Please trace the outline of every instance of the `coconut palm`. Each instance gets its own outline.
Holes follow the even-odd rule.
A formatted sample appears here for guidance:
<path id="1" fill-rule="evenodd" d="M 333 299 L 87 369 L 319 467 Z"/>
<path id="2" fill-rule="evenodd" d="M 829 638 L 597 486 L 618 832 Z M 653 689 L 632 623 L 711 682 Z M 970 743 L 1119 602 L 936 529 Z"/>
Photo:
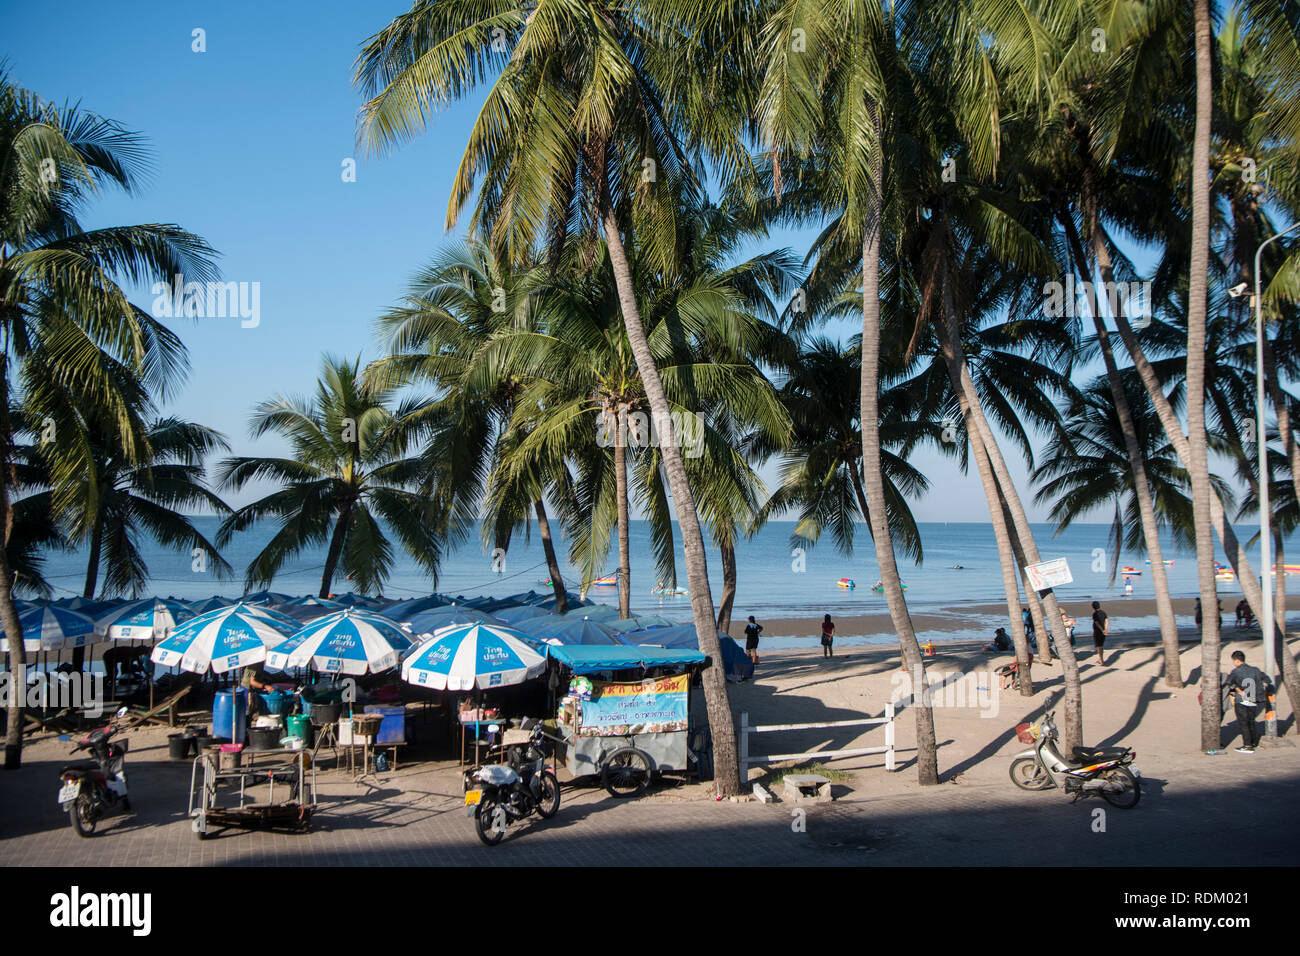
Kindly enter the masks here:
<path id="1" fill-rule="evenodd" d="M 387 149 L 419 132 L 437 106 L 465 96 L 490 77 L 492 85 L 474 126 L 452 188 L 447 220 L 451 226 L 473 200 L 472 228 L 515 262 L 526 261 L 544 244 L 554 262 L 574 237 L 604 236 L 627 334 L 652 414 L 664 427 L 662 458 L 682 536 L 694 619 L 702 652 L 721 659 L 703 537 L 678 438 L 670 423 L 670 405 L 639 310 L 631 264 L 633 256 L 669 269 L 674 260 L 676 196 L 693 185 L 688 148 L 695 145 L 716 159 L 734 156 L 735 131 L 713 127 L 715 94 L 690 84 L 697 76 L 682 67 L 692 45 L 655 29 L 637 6 L 597 0 L 487 7 L 470 0 L 418 5 L 367 41 L 356 63 L 356 82 L 369 97 L 362 111 L 361 138 L 372 149 Z M 719 668 L 709 668 L 704 679 L 720 794 L 738 793 L 740 777 L 725 680 Z"/>
<path id="2" fill-rule="evenodd" d="M 105 186 L 133 193 L 148 162 L 140 138 L 117 124 L 76 107 L 57 107 L 13 83 L 6 72 L 0 74 L 0 371 L 0 526 L 7 536 L 12 525 L 9 488 L 16 485 L 14 426 L 8 411 L 16 392 L 31 413 L 55 426 L 55 440 L 68 443 L 49 479 L 57 502 L 70 495 L 77 476 L 91 466 L 91 451 L 66 424 L 70 408 L 59 400 L 66 388 L 74 388 L 82 407 L 95 407 L 118 425 L 125 455 L 138 460 L 142 453 L 131 425 L 130 396 L 121 394 L 113 368 L 124 367 L 149 388 L 172 386 L 186 367 L 181 343 L 146 312 L 132 304 L 120 282 L 170 281 L 177 273 L 197 282 L 216 278 L 213 250 L 199 238 L 173 225 L 151 224 L 84 229 L 79 221 L 90 200 Z M 18 633 L 7 547 L 0 547 L 0 622 L 9 633 Z M 17 694 L 10 705 L 5 768 L 19 767 L 21 759 L 21 721 Z M 20 645 L 10 651 L 10 670 L 21 686 L 26 662 Z"/>
<path id="3" fill-rule="evenodd" d="M 443 530 L 449 541 L 461 540 L 479 526 L 494 548 L 507 552 L 514 529 L 527 522 L 527 505 L 536 518 L 558 612 L 568 610 L 567 591 L 556 554 L 544 499 L 548 484 L 553 494 L 561 494 L 569 479 L 561 464 L 518 474 L 508 494 L 493 495 L 486 515 L 480 511 L 490 487 L 488 479 L 503 453 L 503 443 L 523 385 L 517 378 L 496 378 L 483 372 L 482 357 L 495 335 L 532 325 L 536 308 L 536 290 L 543 278 L 541 269 L 513 270 L 484 244 L 472 241 L 446 247 L 417 275 L 401 305 L 380 317 L 380 330 L 390 353 L 368 366 L 366 378 L 387 388 L 425 382 L 438 390 L 439 398 L 411 415 L 412 423 L 427 439 L 423 451 L 431 493 L 437 489 L 437 508 L 444 517 Z"/>
<path id="4" fill-rule="evenodd" d="M 393 390 L 362 381 L 359 359 L 349 362 L 326 355 L 313 399 L 280 396 L 261 402 L 253 412 L 251 436 L 277 434 L 290 442 L 290 457 L 234 457 L 222 461 L 218 474 L 223 485 L 237 491 L 257 479 L 279 482 L 283 487 L 233 512 L 221 526 L 217 542 L 224 545 L 235 534 L 266 518 L 280 518 L 280 528 L 247 568 L 246 589 L 269 586 L 288 561 L 307 549 L 327 545 L 318 596 L 329 598 L 336 573 L 342 571 L 354 589 L 363 594 L 379 593 L 390 572 L 394 556 L 389 530 L 412 559 L 428 573 L 435 585 L 443 548 L 432 503 L 416 489 L 424 471 L 419 456 L 406 456 L 409 408 L 389 409 Z"/>

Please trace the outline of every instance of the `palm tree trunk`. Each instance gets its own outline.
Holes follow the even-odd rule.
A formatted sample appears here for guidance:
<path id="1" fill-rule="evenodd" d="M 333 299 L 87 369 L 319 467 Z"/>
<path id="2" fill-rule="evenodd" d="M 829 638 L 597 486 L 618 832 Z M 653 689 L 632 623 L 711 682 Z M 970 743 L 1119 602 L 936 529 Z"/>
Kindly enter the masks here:
<path id="1" fill-rule="evenodd" d="M 567 592 L 554 547 L 548 517 L 541 497 L 534 500 L 533 504 L 548 570 L 548 575 L 551 581 L 556 601 L 555 612 L 562 614 L 568 611 Z"/>
<path id="2" fill-rule="evenodd" d="M 1046 639 L 1049 633 L 1041 604 L 1024 569 L 1027 563 L 1022 546 L 1016 533 L 1004 498 L 999 487 L 998 494 L 1011 550 L 1024 592 L 1036 633 L 1043 636 L 1038 646 L 1038 656 L 1045 663 L 1050 663 L 1054 657 L 1051 647 L 1052 642 Z M 1027 690 L 1021 686 L 1021 693 L 1026 696 L 1032 695 L 1032 681 Z"/>
<path id="3" fill-rule="evenodd" d="M 700 649 L 713 663 L 703 671 L 703 687 L 713 745 L 717 795 L 723 796 L 739 795 L 742 785 L 733 715 L 730 707 L 707 571 L 707 557 L 700 525 L 663 386 L 646 337 L 635 296 L 630 268 L 616 217 L 609 202 L 607 184 L 601 183 L 601 220 L 627 334 L 652 414 L 656 420 L 662 445 L 661 452 L 682 537 L 693 616 Z"/>
<path id="4" fill-rule="evenodd" d="M 1062 216 L 1073 254 L 1086 290 L 1108 382 L 1124 439 L 1135 499 L 1138 505 L 1145 546 L 1149 558 L 1164 655 L 1164 680 L 1169 687 L 1183 687 L 1178 631 L 1164 563 L 1158 524 L 1144 458 L 1137 437 L 1131 409 L 1090 275 L 1082 274 L 1088 262 L 1079 237 L 1069 216 Z M 1108 289 L 1114 288 L 1112 264 L 1097 210 L 1093 178 L 1086 169 L 1082 201 L 1088 221 L 1094 256 Z M 1118 313 L 1122 312 L 1123 304 L 1116 295 L 1107 297 Z"/>
<path id="5" fill-rule="evenodd" d="M 93 527 L 85 581 L 83 588 L 83 597 L 87 599 L 93 599 L 96 591 L 103 538 L 103 527 L 104 519 L 102 514 L 97 514 Z M 71 665 L 75 671 L 79 672 L 84 668 L 86 649 L 83 645 L 73 649 Z"/>
<path id="6" fill-rule="evenodd" d="M 723 576 L 723 588 L 719 605 L 717 626 L 720 630 L 729 633 L 737 583 L 737 569 L 735 547 L 732 541 L 728 540 L 719 546 L 721 564 Z"/>
<path id="7" fill-rule="evenodd" d="M 923 785 L 938 784 L 937 747 L 933 714 L 923 658 L 903 592 L 888 521 L 881 457 L 879 426 L 880 303 L 879 298 L 879 269 L 881 242 L 879 199 L 882 187 L 883 171 L 878 162 L 874 167 L 875 208 L 865 223 L 862 256 L 863 322 L 860 394 L 860 426 L 863 455 L 862 467 L 867 516 L 872 535 L 883 589 L 892 622 L 898 637 L 902 662 L 911 679 L 916 727 L 918 780 Z"/>
<path id="8" fill-rule="evenodd" d="M 329 598 L 331 591 L 333 578 L 335 574 L 345 539 L 352 506 L 350 502 L 341 507 L 331 539 L 322 573 L 320 593 L 319 598 Z"/>
<path id="9" fill-rule="evenodd" d="M 1221 652 L 1214 561 L 1215 552 L 1210 514 L 1211 485 L 1209 480 L 1205 406 L 1207 315 L 1207 282 L 1210 236 L 1210 191 L 1209 172 L 1213 99 L 1211 49 L 1212 35 L 1209 0 L 1194 0 L 1196 91 L 1195 121 L 1191 175 L 1191 199 L 1192 215 L 1186 367 L 1186 409 L 1189 457 L 1187 463 L 1191 485 L 1199 586 L 1203 613 L 1200 743 L 1202 751 L 1218 750 L 1220 743 L 1221 708 L 1220 693 L 1220 664 Z"/>
<path id="10" fill-rule="evenodd" d="M 630 618 L 630 561 L 629 514 L 627 475 L 627 454 L 626 439 L 627 411 L 626 406 L 620 405 L 617 412 L 617 430 L 614 451 L 617 509 L 617 528 L 619 563 L 617 572 L 620 618 Z"/>
<path id="11" fill-rule="evenodd" d="M 4 534 L 0 537 L 0 622 L 8 639 L 8 663 L 10 692 L 7 711 L 7 728 L 5 741 L 4 770 L 15 770 L 21 766 L 22 736 L 27 667 L 21 627 L 12 592 L 13 573 L 8 561 L 7 550 L 8 533 L 12 522 L 6 480 L 0 480 L 0 518 Z"/>
<path id="12" fill-rule="evenodd" d="M 972 444 L 980 441 L 986 451 L 995 482 L 994 494 L 989 500 L 991 514 L 998 506 L 997 490 L 1002 493 L 1026 558 L 1032 564 L 1040 564 L 1041 558 L 1020 499 L 992 431 L 984 416 L 978 394 L 971 379 L 961 343 L 951 283 L 945 281 L 943 292 L 945 321 L 940 323 L 945 357 L 956 366 L 961 394 L 965 395 L 969 411 L 969 420 L 976 426 L 970 437 Z M 1064 686 L 1064 727 L 1062 738 L 1067 752 L 1082 744 L 1082 696 L 1077 661 L 1063 629 L 1059 605 L 1052 590 L 1048 589 L 1039 594 L 1044 606 L 1048 634 L 1055 636 L 1058 656 L 1062 664 Z"/>
<path id="13" fill-rule="evenodd" d="M 945 351 L 945 363 L 962 413 L 971 455 L 975 460 L 977 473 L 989 504 L 989 511 L 998 551 L 1012 639 L 1017 662 L 1017 688 L 1023 696 L 1033 696 L 1031 650 L 1025 629 L 1016 572 L 1012 565 L 1013 561 L 1024 562 L 1018 555 L 1019 543 L 1013 543 L 1006 510 L 999 505 L 1001 497 L 985 448 L 976 436 L 970 404 L 960 384 L 960 376 L 956 361 L 947 354 L 946 344 L 941 344 Z M 1042 641 L 1040 652 L 1047 642 Z"/>

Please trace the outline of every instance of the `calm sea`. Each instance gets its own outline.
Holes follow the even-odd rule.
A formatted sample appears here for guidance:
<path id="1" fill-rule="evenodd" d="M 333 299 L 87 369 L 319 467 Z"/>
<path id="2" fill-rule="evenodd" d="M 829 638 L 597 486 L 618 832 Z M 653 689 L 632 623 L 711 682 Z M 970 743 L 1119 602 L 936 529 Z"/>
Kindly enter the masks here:
<path id="1" fill-rule="evenodd" d="M 739 620 L 752 613 L 762 618 L 819 616 L 826 611 L 838 616 L 885 611 L 884 597 L 871 589 L 879 577 L 873 548 L 865 526 L 858 530 L 856 554 L 844 557 L 828 541 L 797 554 L 789 538 L 793 523 L 774 523 L 738 546 L 738 590 L 733 616 Z M 901 562 L 908 601 L 914 612 L 957 611 L 969 604 L 1000 602 L 1003 598 L 1000 568 L 990 523 L 921 523 L 924 563 Z M 501 562 L 475 540 L 460 547 L 445 558 L 436 589 L 455 596 L 504 595 L 542 588 L 547 576 L 540 541 L 535 531 L 528 540 L 519 535 Z M 237 536 L 221 553 L 236 570 L 236 578 L 218 579 L 210 568 L 195 572 L 192 557 L 147 544 L 143 550 L 156 594 L 192 598 L 241 593 L 244 568 L 275 531 L 269 523 Z M 1108 585 L 1107 524 L 1077 525 L 1055 536 L 1050 525 L 1034 525 L 1043 558 L 1067 557 L 1075 582 L 1057 589 L 1060 599 L 1070 605 L 1095 599 L 1123 599 L 1123 579 Z M 656 581 L 648 525 L 636 520 L 630 528 L 634 612 L 653 612 L 688 621 L 688 597 L 660 598 L 650 592 Z M 296 594 L 317 593 L 323 549 L 302 555 L 274 580 L 273 589 Z M 1164 542 L 1172 590 L 1188 607 L 1196 592 L 1195 555 Z M 395 598 L 429 593 L 433 583 L 394 546 L 398 557 L 384 595 Z M 62 595 L 81 592 L 85 554 L 50 554 L 46 574 Z M 1133 597 L 1151 597 L 1150 571 L 1140 554 L 1123 553 L 1119 562 L 1145 572 L 1133 578 Z M 721 590 L 720 565 L 715 552 L 709 554 L 715 602 Z M 1219 583 L 1229 613 L 1240 590 L 1236 582 Z M 215 536 L 218 518 L 198 517 L 195 524 L 210 539 Z M 592 588 L 590 598 L 616 604 L 615 588 Z M 838 578 L 853 578 L 857 586 L 851 591 L 836 586 Z M 679 544 L 678 584 L 687 585 Z M 606 569 L 614 569 L 618 553 L 612 546 Z M 335 592 L 349 590 L 342 576 L 335 578 Z M 1300 562 L 1300 543 L 1287 546 Z M 1238 533 L 1248 541 L 1253 530 L 1242 526 Z M 577 580 L 566 561 L 566 580 Z M 562 559 L 568 545 L 559 544 Z"/>

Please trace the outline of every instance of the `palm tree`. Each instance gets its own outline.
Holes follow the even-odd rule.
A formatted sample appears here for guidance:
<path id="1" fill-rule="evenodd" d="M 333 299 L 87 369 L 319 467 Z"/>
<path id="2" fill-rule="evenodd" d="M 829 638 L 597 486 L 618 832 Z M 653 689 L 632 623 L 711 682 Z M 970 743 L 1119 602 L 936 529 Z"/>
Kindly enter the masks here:
<path id="1" fill-rule="evenodd" d="M 474 127 L 453 186 L 447 221 L 452 226 L 476 193 L 472 227 L 517 264 L 545 243 L 554 262 L 574 236 L 604 235 L 626 331 L 652 414 L 663 424 L 663 460 L 682 536 L 694 620 L 701 650 L 718 661 L 720 655 L 702 531 L 663 383 L 656 366 L 637 302 L 628 248 L 668 269 L 673 262 L 675 195 L 692 184 L 687 143 L 692 140 L 712 156 L 728 155 L 736 136 L 723 129 L 724 147 L 698 129 L 711 122 L 712 95 L 689 85 L 694 75 L 681 67 L 688 43 L 675 44 L 643 20 L 636 5 L 584 0 L 565 5 L 529 1 L 513 7 L 489 8 L 468 0 L 415 6 L 369 40 L 357 60 L 356 82 L 370 98 L 362 110 L 362 137 L 371 148 L 387 149 L 418 131 L 438 106 L 464 96 L 487 77 L 496 77 Z M 719 793 L 732 796 L 741 786 L 732 717 L 722 670 L 710 667 L 704 677 Z"/>
<path id="2" fill-rule="evenodd" d="M 536 517 L 558 612 L 568 610 L 567 592 L 555 549 L 544 499 L 549 484 L 553 494 L 561 494 L 569 479 L 561 464 L 518 475 L 509 495 L 490 495 L 486 515 L 480 510 L 491 487 L 490 476 L 502 459 L 505 437 L 524 383 L 515 378 L 498 378 L 484 370 L 484 354 L 496 336 L 535 322 L 537 289 L 544 278 L 541 269 L 514 271 L 484 244 L 473 241 L 444 248 L 416 277 L 401 305 L 382 316 L 379 325 L 390 352 L 367 367 L 366 379 L 383 388 L 426 382 L 437 389 L 441 397 L 412 413 L 411 420 L 428 439 L 421 454 L 426 463 L 429 493 L 437 492 L 437 505 L 448 540 L 461 540 L 479 525 L 494 547 L 507 551 L 514 529 L 528 517 L 517 505 L 527 501 Z"/>
<path id="3" fill-rule="evenodd" d="M 102 186 L 134 192 L 147 157 L 139 138 L 117 124 L 75 107 L 55 107 L 16 85 L 0 71 L 0 475 L 0 534 L 0 622 L 11 635 L 20 628 L 12 599 L 13 571 L 8 562 L 8 538 L 14 524 L 8 488 L 16 486 L 14 424 L 8 413 L 19 382 L 24 405 L 39 418 L 56 424 L 56 440 L 68 443 L 49 479 L 58 503 L 71 496 L 76 477 L 90 467 L 90 449 L 75 444 L 76 428 L 66 427 L 70 410 L 58 398 L 73 387 L 82 407 L 94 407 L 118 424 L 125 456 L 138 458 L 142 453 L 131 425 L 130 396 L 121 394 L 114 368 L 124 367 L 149 388 L 166 388 L 184 369 L 184 351 L 177 339 L 145 312 L 132 304 L 118 281 L 170 281 L 177 273 L 197 282 L 215 279 L 214 252 L 204 241 L 174 225 L 148 224 L 84 230 L 78 218 Z M 5 768 L 14 769 L 21 763 L 21 715 L 17 695 L 11 703 L 5 749 Z M 17 687 L 25 683 L 26 659 L 19 642 L 10 652 L 10 670 Z"/>
<path id="4" fill-rule="evenodd" d="M 281 519 L 279 530 L 248 566 L 245 585 L 250 589 L 270 585 L 287 561 L 306 549 L 328 543 L 321 576 L 319 597 L 329 597 L 336 572 L 341 570 L 360 593 L 380 593 L 394 562 L 390 531 L 414 561 L 429 573 L 435 585 L 441 554 L 441 543 L 431 501 L 414 490 L 423 473 L 420 457 L 406 457 L 408 409 L 390 410 L 391 390 L 362 381 L 359 358 L 350 363 L 326 355 L 314 399 L 278 397 L 259 403 L 252 420 L 252 437 L 278 433 L 290 442 L 293 457 L 236 457 L 223 460 L 218 473 L 223 485 L 237 491 L 255 479 L 279 481 L 281 488 L 234 512 L 221 526 L 217 542 L 225 544 L 238 532 L 269 516 Z"/>

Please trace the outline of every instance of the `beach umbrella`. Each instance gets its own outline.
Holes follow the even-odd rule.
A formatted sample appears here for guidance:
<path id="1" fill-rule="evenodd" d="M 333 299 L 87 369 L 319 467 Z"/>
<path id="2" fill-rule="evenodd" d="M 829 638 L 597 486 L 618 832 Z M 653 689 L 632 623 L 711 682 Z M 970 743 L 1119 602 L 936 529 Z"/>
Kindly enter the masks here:
<path id="1" fill-rule="evenodd" d="M 380 606 L 382 602 L 373 598 L 357 594 L 353 591 L 331 598 L 331 600 L 348 607 L 363 607 L 369 609 L 373 609 Z"/>
<path id="2" fill-rule="evenodd" d="M 479 623 L 500 623 L 497 618 L 483 611 L 459 606 L 453 606 L 424 612 L 409 620 L 408 624 L 412 632 L 419 635 L 431 634 L 439 629 L 456 625 L 465 625 Z"/>
<path id="3" fill-rule="evenodd" d="M 110 640 L 154 640 L 167 637 L 177 625 L 193 619 L 197 615 L 189 605 L 178 600 L 158 598 L 149 598 L 110 609 L 96 618 L 99 632 Z"/>
<path id="4" fill-rule="evenodd" d="M 407 621 L 424 612 L 451 606 L 451 600 L 437 594 L 429 596 L 395 602 L 380 610 L 383 615 L 397 621 Z"/>
<path id="5" fill-rule="evenodd" d="M 311 622 L 269 653 L 267 657 L 268 664 L 277 670 L 312 665 L 323 673 L 357 675 L 382 672 L 397 665 L 402 654 L 414 645 L 411 634 L 384 616 L 364 610 L 348 608 Z"/>
<path id="6" fill-rule="evenodd" d="M 698 634 L 693 624 L 659 627 L 625 633 L 621 636 L 628 644 L 674 648 L 691 648 L 699 650 Z M 725 674 L 728 680 L 743 680 L 752 677 L 755 666 L 736 641 L 719 628 L 717 633 L 721 649 Z"/>
<path id="7" fill-rule="evenodd" d="M 176 627 L 171 634 L 154 648 L 151 658 L 155 663 L 168 667 L 179 665 L 184 670 L 196 673 L 212 672 L 223 673 L 265 661 L 268 650 L 284 642 L 298 629 L 297 622 L 284 623 L 256 610 L 249 605 L 241 604 L 219 611 L 209 612 Z"/>
<path id="8" fill-rule="evenodd" d="M 616 607 L 599 603 L 569 608 L 564 616 L 569 618 L 599 620 L 611 623 L 619 619 L 619 613 Z"/>
<path id="9" fill-rule="evenodd" d="M 544 673 L 546 660 L 527 643 L 527 635 L 515 629 L 499 625 L 476 623 L 450 628 L 419 644 L 407 657 L 402 666 L 402 677 L 406 682 L 439 690 L 465 691 L 517 684 Z"/>
<path id="10" fill-rule="evenodd" d="M 669 627 L 678 626 L 679 622 L 673 621 L 658 615 L 634 615 L 627 618 L 619 619 L 609 623 L 614 630 L 621 633 L 642 629 L 658 627 Z"/>
<path id="11" fill-rule="evenodd" d="M 261 604 L 251 604 L 240 601 L 233 604 L 200 614 L 192 620 L 211 619 L 228 611 L 238 609 L 242 612 L 274 621 L 293 630 L 297 630 L 301 626 L 302 622 L 267 605 Z"/>
<path id="12" fill-rule="evenodd" d="M 267 590 L 261 590 L 243 595 L 239 600 L 246 604 L 284 604 L 293 600 L 295 596 Z"/>
<path id="13" fill-rule="evenodd" d="M 588 619 L 572 619 L 560 617 L 541 622 L 526 621 L 518 625 L 520 629 L 536 639 L 549 644 L 564 645 L 623 645 L 627 643 L 608 625 L 599 621 Z"/>
<path id="14" fill-rule="evenodd" d="M 324 608 L 329 611 L 341 610 L 349 605 L 341 600 L 320 597 L 312 595 L 307 595 L 284 603 L 281 607 L 298 607 L 307 606 Z"/>
<path id="15" fill-rule="evenodd" d="M 553 613 L 541 608 L 531 605 L 524 605 L 505 608 L 493 612 L 494 616 L 509 624 L 521 624 L 532 620 L 543 619 L 551 619 L 556 617 Z"/>
<path id="16" fill-rule="evenodd" d="M 78 611 L 53 604 L 34 604 L 18 613 L 24 651 L 29 653 L 83 646 L 94 643 L 96 625 L 94 619 Z M 8 634 L 0 638 L 0 650 L 8 652 Z"/>
<path id="17" fill-rule="evenodd" d="M 191 601 L 190 604 L 196 615 L 206 613 L 210 611 L 223 609 L 238 603 L 238 599 L 228 598 L 218 595 L 206 599 Z"/>

